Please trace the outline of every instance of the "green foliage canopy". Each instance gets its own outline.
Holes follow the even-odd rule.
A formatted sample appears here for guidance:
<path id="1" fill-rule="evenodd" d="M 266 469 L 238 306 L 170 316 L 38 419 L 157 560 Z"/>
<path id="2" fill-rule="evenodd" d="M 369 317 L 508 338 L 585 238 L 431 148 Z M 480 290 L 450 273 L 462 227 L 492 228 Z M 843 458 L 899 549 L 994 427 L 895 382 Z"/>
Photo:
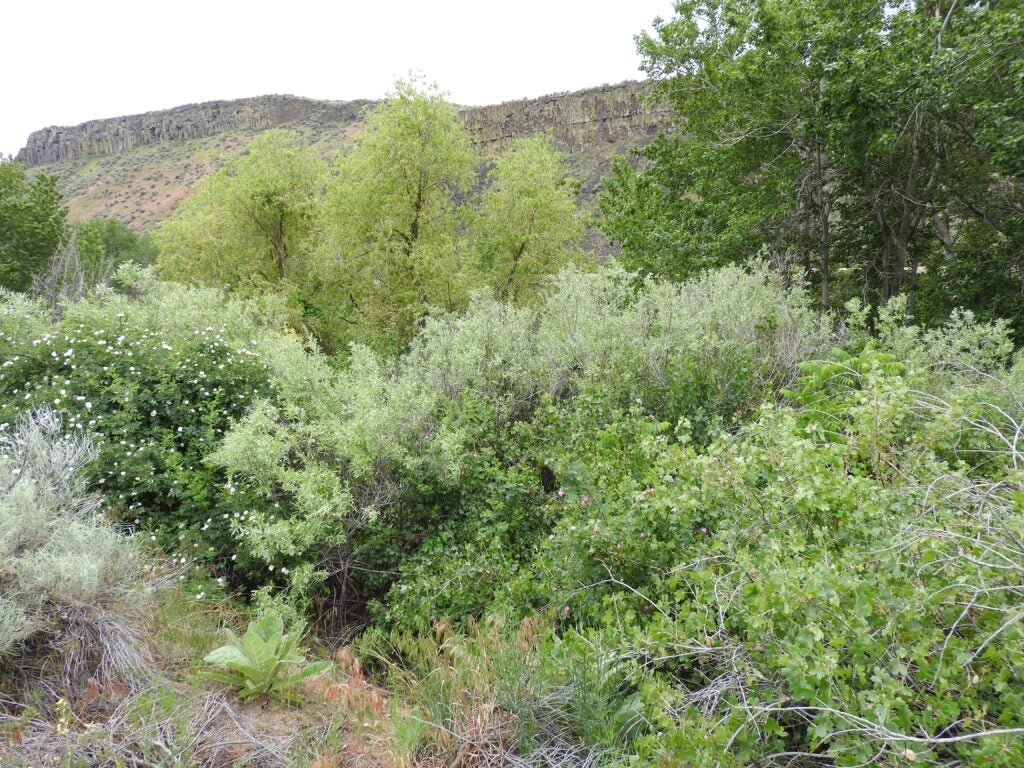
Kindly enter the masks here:
<path id="1" fill-rule="evenodd" d="M 334 304 L 334 322 L 349 326 L 348 338 L 392 350 L 400 348 L 413 334 L 416 320 L 429 306 L 455 308 L 465 299 L 457 276 L 462 267 L 457 236 L 459 196 L 466 194 L 473 180 L 474 158 L 470 140 L 456 109 L 437 92 L 420 92 L 412 84 L 399 82 L 390 98 L 367 113 L 365 130 L 339 160 L 326 200 L 321 268 Z"/>
<path id="2" fill-rule="evenodd" d="M 228 159 L 220 169 L 203 180 L 155 235 L 160 251 L 158 267 L 167 278 L 232 287 L 246 294 L 274 290 L 286 292 L 302 284 L 305 274 L 302 264 L 324 182 L 325 167 L 316 154 L 293 132 L 272 129 L 255 138 L 240 157 Z"/>
<path id="3" fill-rule="evenodd" d="M 33 276 L 46 267 L 60 242 L 64 232 L 67 210 L 62 204 L 56 177 L 39 172 L 29 181 L 22 165 L 10 160 L 0 160 L 0 286 L 16 291 L 26 291 L 31 288 Z"/>
<path id="4" fill-rule="evenodd" d="M 679 116 L 679 128 L 648 146 L 638 171 L 622 160 L 615 167 L 600 202 L 605 231 L 623 246 L 625 263 L 641 270 L 679 277 L 709 266 L 742 259 L 764 247 L 776 264 L 801 266 L 819 286 L 823 309 L 839 298 L 862 294 L 879 303 L 905 291 L 930 304 L 918 310 L 936 323 L 953 307 L 938 288 L 946 275 L 972 284 L 969 273 L 992 274 L 970 265 L 987 263 L 1005 278 L 997 299 L 1006 309 L 1019 307 L 1021 194 L 1019 147 L 1022 143 L 1021 50 L 1024 28 L 1020 2 L 887 4 L 867 0 L 841 4 L 812 0 L 688 0 L 674 4 L 675 16 L 637 39 L 646 68 Z M 982 310 L 981 289 L 968 287 L 957 292 Z"/>
<path id="5" fill-rule="evenodd" d="M 546 278 L 555 273 L 572 260 L 572 249 L 580 244 L 583 236 L 583 221 L 575 200 L 575 193 L 564 160 L 542 135 L 518 140 L 498 157 L 488 177 L 489 186 L 483 193 L 478 212 L 471 222 L 474 256 L 487 284 L 493 287 L 498 298 L 516 303 L 536 297 Z"/>
<path id="6" fill-rule="evenodd" d="M 79 255 L 83 263 L 83 268 L 92 274 L 108 276 L 122 264 L 130 261 L 140 265 L 151 265 L 156 261 L 157 248 L 149 235 L 141 235 L 117 219 L 98 217 L 79 223 L 75 228 Z"/>

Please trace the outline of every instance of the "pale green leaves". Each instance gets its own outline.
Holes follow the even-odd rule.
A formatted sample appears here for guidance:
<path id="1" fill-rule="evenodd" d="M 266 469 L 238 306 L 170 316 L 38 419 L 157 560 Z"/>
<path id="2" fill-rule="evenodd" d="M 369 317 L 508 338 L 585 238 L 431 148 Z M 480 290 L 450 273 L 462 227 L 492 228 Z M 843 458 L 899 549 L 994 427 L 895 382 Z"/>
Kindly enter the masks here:
<path id="1" fill-rule="evenodd" d="M 262 293 L 269 285 L 278 289 L 302 281 L 305 271 L 297 267 L 304 259 L 326 173 L 325 165 L 297 134 L 276 129 L 260 135 L 250 143 L 244 155 L 226 160 L 222 168 L 202 181 L 156 234 L 160 250 L 159 264 L 162 274 L 177 279 L 196 279 L 213 285 L 230 285 L 237 290 Z"/>
<path id="2" fill-rule="evenodd" d="M 263 695 L 294 698 L 289 690 L 302 681 L 324 673 L 331 667 L 330 663 L 325 661 L 311 663 L 301 667 L 298 671 L 288 673 L 288 668 L 303 664 L 305 660 L 298 648 L 305 626 L 299 622 L 286 634 L 281 614 L 274 612 L 267 612 L 249 624 L 245 634 L 241 639 L 228 629 L 229 643 L 210 652 L 204 659 L 206 663 L 227 668 L 227 672 L 210 672 L 209 677 L 214 680 L 239 687 L 242 699 L 252 699 Z"/>
<path id="3" fill-rule="evenodd" d="M 521 302 L 536 298 L 548 278 L 571 260 L 583 236 L 583 221 L 575 200 L 575 191 L 564 160 L 543 136 L 518 140 L 498 158 L 489 176 L 490 186 L 483 196 L 478 215 L 473 219 L 474 253 L 477 266 L 487 284 L 492 286 L 500 299 Z"/>
<path id="4" fill-rule="evenodd" d="M 398 83 L 396 94 L 367 114 L 366 129 L 339 162 L 325 201 L 324 236 L 320 265 L 327 291 L 333 296 L 329 308 L 337 334 L 387 350 L 399 349 L 414 333 L 415 321 L 430 305 L 453 307 L 459 302 L 461 286 L 451 278 L 459 272 L 459 251 L 456 240 L 458 196 L 466 192 L 473 179 L 474 157 L 469 137 L 455 108 L 436 92 L 419 92 L 410 84 Z"/>

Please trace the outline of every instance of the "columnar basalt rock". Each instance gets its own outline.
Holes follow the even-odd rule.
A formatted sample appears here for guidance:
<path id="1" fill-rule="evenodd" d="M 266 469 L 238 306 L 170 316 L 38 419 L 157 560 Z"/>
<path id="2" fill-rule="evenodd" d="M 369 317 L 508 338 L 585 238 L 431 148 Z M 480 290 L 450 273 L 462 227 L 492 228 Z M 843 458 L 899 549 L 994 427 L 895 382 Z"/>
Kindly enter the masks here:
<path id="1" fill-rule="evenodd" d="M 501 148 L 511 140 L 540 132 L 549 134 L 558 149 L 569 154 L 602 144 L 620 142 L 643 143 L 668 125 L 670 108 L 645 98 L 648 90 L 644 83 L 628 82 L 581 91 L 510 102 L 491 106 L 462 108 L 463 117 L 476 143 L 485 150 Z"/>
<path id="2" fill-rule="evenodd" d="M 149 231 L 167 218 L 200 178 L 218 167 L 221 158 L 238 155 L 258 133 L 275 127 L 296 130 L 326 157 L 344 148 L 360 130 L 364 112 L 374 101 L 321 101 L 291 96 L 273 95 L 246 99 L 202 103 L 138 115 L 91 121 L 75 127 L 53 127 L 34 132 L 17 159 L 26 165 L 40 167 L 56 176 L 74 221 L 102 215 L 115 218 L 140 231 Z M 459 108 L 478 150 L 484 156 L 496 154 L 516 138 L 541 133 L 548 135 L 559 150 L 567 155 L 571 171 L 580 183 L 579 201 L 589 207 L 613 157 L 641 146 L 671 122 L 668 108 L 645 98 L 645 84 L 629 82 L 489 106 Z"/>
<path id="3" fill-rule="evenodd" d="M 233 131 L 257 132 L 276 127 L 330 128 L 355 123 L 371 101 L 322 101 L 285 95 L 273 95 L 238 100 L 206 102 L 137 115 L 90 121 L 74 127 L 49 127 L 32 133 L 16 159 L 31 167 L 91 157 L 122 154 L 139 147 L 170 141 L 196 139 Z M 668 109 L 644 101 L 644 84 L 632 82 L 490 106 L 461 108 L 461 113 L 476 142 L 485 151 L 500 148 L 514 138 L 541 132 L 549 133 L 560 150 L 571 153 L 596 144 L 649 137 L 665 124 Z"/>
<path id="4" fill-rule="evenodd" d="M 29 166 L 74 160 L 85 157 L 121 154 L 138 147 L 169 141 L 196 139 L 239 130 L 255 133 L 272 128 L 309 124 L 323 125 L 351 123 L 358 120 L 361 111 L 371 101 L 328 102 L 283 95 L 274 95 L 229 101 L 217 101 L 182 106 L 167 110 L 130 116 L 90 121 L 74 127 L 49 127 L 32 133 L 25 148 L 19 152 L 16 159 Z"/>

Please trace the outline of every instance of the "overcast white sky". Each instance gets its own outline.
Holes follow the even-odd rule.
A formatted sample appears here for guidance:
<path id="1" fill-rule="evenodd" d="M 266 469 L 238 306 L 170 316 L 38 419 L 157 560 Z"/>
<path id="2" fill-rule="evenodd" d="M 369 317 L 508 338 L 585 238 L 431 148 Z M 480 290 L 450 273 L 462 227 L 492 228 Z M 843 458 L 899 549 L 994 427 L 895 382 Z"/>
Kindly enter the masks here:
<path id="1" fill-rule="evenodd" d="M 361 0 L 266 2 L 259 0 L 178 0 L 169 4 L 144 0 L 8 0 L 0 5 L 0 67 L 4 80 L 0 106 L 0 154 L 15 154 L 33 130 L 211 100 L 280 93 L 327 99 L 379 98 L 390 90 L 394 80 L 416 70 L 439 84 L 457 104 L 484 104 L 641 78 L 633 37 L 659 16 L 672 16 L 672 0 Z"/>

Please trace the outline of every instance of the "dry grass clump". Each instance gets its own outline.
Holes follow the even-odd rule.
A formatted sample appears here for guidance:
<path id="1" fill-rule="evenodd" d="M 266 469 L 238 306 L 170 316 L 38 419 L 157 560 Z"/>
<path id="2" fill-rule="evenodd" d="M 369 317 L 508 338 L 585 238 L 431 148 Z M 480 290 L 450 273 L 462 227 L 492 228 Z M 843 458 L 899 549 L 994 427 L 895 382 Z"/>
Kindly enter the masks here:
<path id="1" fill-rule="evenodd" d="M 252 722 L 234 709 L 220 693 L 207 693 L 184 697 L 166 688 L 134 694 L 125 699 L 104 722 L 89 722 L 81 719 L 68 708 L 59 708 L 57 719 L 45 719 L 30 713 L 18 716 L 0 714 L 0 764 L 12 768 L 48 765 L 86 766 L 90 768 L 123 768 L 130 765 L 139 768 L 225 768 L 229 766 L 247 766 L 251 768 L 275 768 L 291 765 L 282 746 L 261 738 Z"/>
<path id="2" fill-rule="evenodd" d="M 538 671 L 539 654 L 547 633 L 536 618 L 527 618 L 516 628 L 508 626 L 498 617 L 479 623 L 471 621 L 463 634 L 444 621 L 435 622 L 433 635 L 410 636 L 399 633 L 362 639 L 360 649 L 366 658 L 382 670 L 411 706 L 404 710 L 393 710 L 392 719 L 399 752 L 403 753 L 403 764 L 424 768 L 592 768 L 608 763 L 609 754 L 583 743 L 567 724 L 565 690 L 549 685 Z M 349 668 L 349 678 L 363 676 L 357 660 Z M 340 651 L 339 667 L 345 669 L 344 659 Z"/>

